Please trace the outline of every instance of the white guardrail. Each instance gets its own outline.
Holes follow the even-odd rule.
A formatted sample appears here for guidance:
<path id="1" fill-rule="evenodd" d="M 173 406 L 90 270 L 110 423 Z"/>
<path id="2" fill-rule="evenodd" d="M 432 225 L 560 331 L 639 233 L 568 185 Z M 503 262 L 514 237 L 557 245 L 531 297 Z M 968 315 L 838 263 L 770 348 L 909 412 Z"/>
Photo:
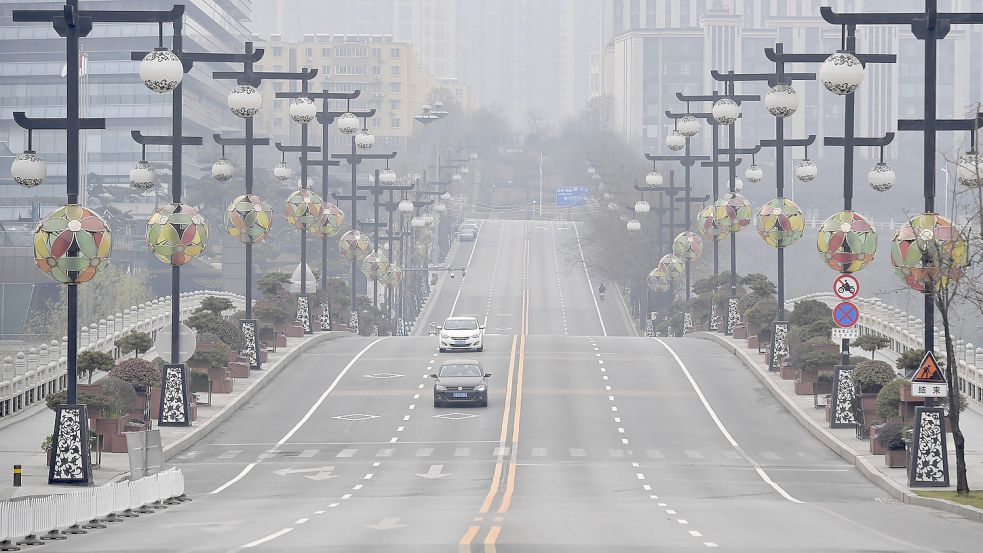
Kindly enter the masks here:
<path id="1" fill-rule="evenodd" d="M 10 546 L 13 539 L 25 538 L 24 542 L 36 541 L 38 537 L 59 533 L 70 528 L 76 528 L 91 521 L 95 523 L 112 515 L 132 512 L 150 505 L 159 508 L 162 501 L 184 495 L 184 478 L 180 469 L 173 468 L 135 481 L 123 481 L 96 487 L 85 488 L 67 493 L 16 500 L 0 500 L 0 545 Z"/>
<path id="2" fill-rule="evenodd" d="M 922 349 L 924 344 L 924 324 L 922 320 L 911 315 L 876 298 L 861 298 L 857 300 L 860 308 L 860 317 L 857 324 L 861 334 L 877 334 L 892 340 L 888 349 L 901 354 L 913 349 Z M 961 339 L 954 339 L 954 347 L 957 360 L 957 368 L 959 383 L 959 390 L 971 400 L 983 406 L 983 347 L 977 347 Z M 786 307 L 793 309 L 796 302 L 810 299 L 824 302 L 832 308 L 841 301 L 830 293 L 813 293 L 786 301 Z M 944 348 L 945 340 L 944 332 L 935 327 L 935 342 L 940 350 Z"/>
<path id="3" fill-rule="evenodd" d="M 60 340 L 56 340 L 0 360 L 0 421 L 13 416 L 41 401 L 49 394 L 65 389 L 67 385 L 67 335 Z M 137 305 L 87 326 L 79 325 L 79 352 L 90 350 L 113 351 L 115 341 L 132 332 L 152 333 L 169 325 L 171 316 L 171 297 L 167 296 Z M 212 296 L 228 298 L 238 305 L 244 305 L 244 296 L 223 291 L 195 291 L 181 294 L 181 316 L 182 320 L 198 307 L 205 298 Z"/>

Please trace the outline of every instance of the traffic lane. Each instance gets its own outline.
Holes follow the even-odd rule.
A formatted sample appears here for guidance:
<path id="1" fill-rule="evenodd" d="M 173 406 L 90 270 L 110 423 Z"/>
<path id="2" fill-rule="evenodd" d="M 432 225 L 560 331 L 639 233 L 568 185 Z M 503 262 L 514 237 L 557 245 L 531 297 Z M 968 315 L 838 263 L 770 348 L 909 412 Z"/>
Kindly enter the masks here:
<path id="1" fill-rule="evenodd" d="M 532 221 L 529 226 L 528 285 L 529 311 L 528 334 L 537 335 L 556 336 L 566 334 L 569 322 L 566 307 L 566 294 L 561 284 L 557 259 L 556 236 L 549 221 Z"/>
<path id="2" fill-rule="evenodd" d="M 734 438 L 762 467 L 777 484 L 818 513 L 810 516 L 816 520 L 826 519 L 825 524 L 841 527 L 843 533 L 855 532 L 866 539 L 875 535 L 888 536 L 898 546 L 918 549 L 944 546 L 952 551 L 973 551 L 983 537 L 983 525 L 937 510 L 901 504 L 893 500 L 882 490 L 867 480 L 853 467 L 814 438 L 779 404 L 742 363 L 716 343 L 694 338 L 664 340 L 679 355 L 719 417 Z M 772 450 L 783 458 L 769 461 L 763 452 Z M 946 536 L 941 545 L 937 536 Z M 843 547 L 851 547 L 848 540 Z"/>
<path id="3" fill-rule="evenodd" d="M 449 313 L 450 307 L 453 302 L 458 286 L 453 284 L 447 284 L 451 282 L 448 274 L 439 274 L 438 279 L 447 279 L 444 286 L 439 289 L 439 293 L 432 296 L 429 301 L 432 306 L 430 313 L 431 319 L 435 321 L 439 315 Z M 459 243 L 456 248 L 452 247 L 451 253 L 447 258 L 449 265 L 454 266 L 464 266 L 467 262 L 471 255 L 473 247 L 477 244 Z M 416 326 L 413 334 L 417 336 L 426 334 L 426 327 L 430 321 L 420 321 Z M 426 277 L 429 278 L 429 272 Z"/>
<path id="4" fill-rule="evenodd" d="M 647 496 L 637 470 L 631 444 L 622 443 L 627 439 L 620 431 L 605 382 L 598 368 L 597 357 L 590 340 L 577 337 L 535 337 L 528 338 L 523 379 L 519 445 L 514 496 L 506 512 L 497 546 L 500 551 L 614 550 L 629 551 L 655 545 L 681 549 L 693 545 L 691 536 L 677 528 L 678 523 Z"/>
<path id="5" fill-rule="evenodd" d="M 462 278 L 458 271 L 452 280 L 449 272 L 441 272 L 438 278 L 445 279 L 439 295 L 430 300 L 435 302 L 430 314 L 431 321 L 426 321 L 424 326 L 432 321 L 440 325 L 449 315 L 462 313 L 459 308 L 462 299 L 477 294 L 486 293 L 490 283 L 490 275 L 494 265 L 494 255 L 497 245 L 494 239 L 498 222 L 483 222 L 475 242 L 460 242 L 455 256 L 448 264 L 452 267 L 467 267 L 467 277 Z"/>
<path id="6" fill-rule="evenodd" d="M 496 257 L 494 281 L 488 292 L 490 302 L 485 306 L 486 326 L 486 334 L 515 335 L 522 332 L 523 322 L 523 292 L 526 280 L 525 255 L 526 221 L 500 221 L 502 237 Z"/>

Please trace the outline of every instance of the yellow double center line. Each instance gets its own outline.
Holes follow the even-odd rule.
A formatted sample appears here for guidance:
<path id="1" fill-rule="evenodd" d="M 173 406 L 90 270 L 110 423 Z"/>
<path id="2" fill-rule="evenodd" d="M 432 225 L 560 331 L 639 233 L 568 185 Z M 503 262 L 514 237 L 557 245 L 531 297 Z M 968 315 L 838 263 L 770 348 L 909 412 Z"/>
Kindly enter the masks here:
<path id="1" fill-rule="evenodd" d="M 524 282 L 522 293 L 522 305 L 520 317 L 520 336 L 513 337 L 510 358 L 506 396 L 499 443 L 499 451 L 504 452 L 507 445 L 510 451 L 508 463 L 501 452 L 495 467 L 490 488 L 481 506 L 476 522 L 484 522 L 485 516 L 490 512 L 500 491 L 502 498 L 496 513 L 495 521 L 482 541 L 485 553 L 495 553 L 497 540 L 502 528 L 500 522 L 511 506 L 516 480 L 516 461 L 519 441 L 525 356 L 526 337 L 528 333 L 529 307 L 529 290 Z M 459 541 L 459 552 L 470 553 L 471 544 L 482 529 L 482 525 L 471 525 Z M 525 240 L 523 255 L 523 273 L 528 276 L 530 253 L 528 233 Z M 509 435 L 510 424 L 512 429 L 510 440 Z M 513 390 L 515 398 L 513 403 Z"/>

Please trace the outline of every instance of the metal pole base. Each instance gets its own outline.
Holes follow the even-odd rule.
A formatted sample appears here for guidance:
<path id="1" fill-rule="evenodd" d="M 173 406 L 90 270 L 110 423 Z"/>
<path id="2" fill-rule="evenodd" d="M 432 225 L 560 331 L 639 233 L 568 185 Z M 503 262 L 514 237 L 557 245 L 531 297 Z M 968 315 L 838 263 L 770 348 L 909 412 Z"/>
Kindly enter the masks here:
<path id="1" fill-rule="evenodd" d="M 774 321 L 772 327 L 771 353 L 769 357 L 769 371 L 775 372 L 779 370 L 783 362 L 788 358 L 789 354 L 788 338 L 789 324 L 787 321 Z"/>
<path id="2" fill-rule="evenodd" d="M 190 398 L 187 366 L 183 364 L 168 364 L 164 366 L 162 379 L 158 426 L 191 426 Z"/>
<path id="3" fill-rule="evenodd" d="M 30 534 L 32 535 L 25 536 L 23 540 L 16 542 L 16 545 L 27 546 L 44 545 L 45 542 L 39 540 L 36 535 Z"/>
<path id="4" fill-rule="evenodd" d="M 49 541 L 66 540 L 68 537 L 57 530 L 50 530 L 46 535 L 41 536 L 41 540 L 45 541 Z"/>
<path id="5" fill-rule="evenodd" d="M 138 513 L 131 509 L 126 509 L 118 514 L 119 517 L 126 518 L 136 518 L 140 515 Z"/>
<path id="6" fill-rule="evenodd" d="M 0 551 L 18 551 L 22 548 L 15 546 L 9 539 L 0 541 Z"/>
<path id="7" fill-rule="evenodd" d="M 69 405 L 65 404 L 55 406 L 55 425 L 53 435 L 52 461 L 49 469 L 48 484 L 59 484 L 92 485 L 92 479 L 90 457 L 90 445 L 88 437 L 88 427 L 87 410 L 84 404 Z"/>
<path id="8" fill-rule="evenodd" d="M 241 319 L 239 322 L 241 331 L 245 338 L 245 344 L 240 354 L 244 358 L 249 362 L 251 370 L 261 370 L 260 347 L 258 336 L 258 320 L 254 319 Z"/>
<path id="9" fill-rule="evenodd" d="M 856 389 L 851 379 L 851 371 L 854 367 L 850 365 L 839 365 L 835 367 L 832 397 L 830 428 L 854 428 L 857 423 L 852 409 L 856 395 Z"/>
<path id="10" fill-rule="evenodd" d="M 107 517 L 103 518 L 100 522 L 109 523 L 118 523 L 123 521 L 123 519 L 115 513 L 110 513 Z"/>
<path id="11" fill-rule="evenodd" d="M 349 329 L 356 334 L 359 334 L 359 318 L 357 310 L 352 310 L 350 317 Z"/>
<path id="12" fill-rule="evenodd" d="M 319 326 L 321 331 L 331 331 L 330 310 L 328 305 L 329 304 L 325 303 L 321 305 L 322 313 L 319 319 Z"/>
<path id="13" fill-rule="evenodd" d="M 908 461 L 908 479 L 910 487 L 949 487 L 949 470 L 945 432 L 944 409 L 939 407 L 915 407 L 915 421 Z"/>
<path id="14" fill-rule="evenodd" d="M 75 535 L 88 534 L 80 525 L 76 524 L 69 527 L 62 531 L 65 534 L 71 535 Z"/>
<path id="15" fill-rule="evenodd" d="M 309 298 L 304 295 L 299 295 L 297 298 L 297 305 L 296 322 L 298 322 L 304 330 L 304 334 L 308 335 L 313 334 L 313 328 L 312 330 L 309 303 Z"/>
<path id="16" fill-rule="evenodd" d="M 740 324 L 741 320 L 739 309 L 739 298 L 733 296 L 728 298 L 728 310 L 726 322 L 725 335 L 732 335 L 735 327 Z"/>
<path id="17" fill-rule="evenodd" d="M 84 529 L 104 529 L 108 527 L 97 519 L 93 519 L 88 522 L 81 525 L 80 527 Z"/>

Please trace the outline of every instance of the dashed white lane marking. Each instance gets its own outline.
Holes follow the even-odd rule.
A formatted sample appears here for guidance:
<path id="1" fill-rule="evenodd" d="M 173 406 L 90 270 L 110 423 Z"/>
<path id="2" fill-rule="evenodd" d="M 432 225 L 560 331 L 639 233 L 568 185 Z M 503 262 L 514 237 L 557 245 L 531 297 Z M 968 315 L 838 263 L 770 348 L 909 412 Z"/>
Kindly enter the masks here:
<path id="1" fill-rule="evenodd" d="M 330 508 L 334 508 L 339 506 L 341 504 L 339 503 L 332 503 L 327 506 Z"/>
<path id="2" fill-rule="evenodd" d="M 691 536 L 696 537 L 702 537 L 702 534 L 698 531 L 694 530 L 690 530 L 689 533 Z"/>
<path id="3" fill-rule="evenodd" d="M 351 498 L 353 494 L 349 493 L 342 495 L 341 498 L 342 500 L 346 500 Z"/>
<path id="4" fill-rule="evenodd" d="M 361 484 L 357 484 L 352 487 L 353 492 L 354 491 L 357 491 L 362 489 L 365 486 Z"/>
<path id="5" fill-rule="evenodd" d="M 709 548 L 717 548 L 718 546 L 716 543 L 712 542 L 704 542 L 704 545 Z"/>
<path id="6" fill-rule="evenodd" d="M 310 519 L 306 518 L 301 518 L 294 522 L 295 525 L 303 524 L 307 522 Z"/>
<path id="7" fill-rule="evenodd" d="M 321 510 L 317 510 L 319 511 L 314 511 L 314 514 L 323 514 L 327 511 Z"/>
<path id="8" fill-rule="evenodd" d="M 372 473 L 368 473 L 364 476 L 363 480 L 370 480 L 373 478 L 374 474 Z"/>
<path id="9" fill-rule="evenodd" d="M 778 484 L 772 480 L 759 464 L 746 453 L 728 431 L 707 400 L 705 396 L 688 369 L 676 352 L 671 348 L 660 338 L 655 338 L 672 356 L 682 371 L 696 393 L 700 401 L 720 432 L 731 445 L 748 463 L 752 465 L 761 479 L 787 500 L 794 503 L 804 503 L 792 496 Z"/>
<path id="10" fill-rule="evenodd" d="M 402 420 L 405 421 L 409 421 L 410 419 L 410 415 L 405 415 Z"/>

